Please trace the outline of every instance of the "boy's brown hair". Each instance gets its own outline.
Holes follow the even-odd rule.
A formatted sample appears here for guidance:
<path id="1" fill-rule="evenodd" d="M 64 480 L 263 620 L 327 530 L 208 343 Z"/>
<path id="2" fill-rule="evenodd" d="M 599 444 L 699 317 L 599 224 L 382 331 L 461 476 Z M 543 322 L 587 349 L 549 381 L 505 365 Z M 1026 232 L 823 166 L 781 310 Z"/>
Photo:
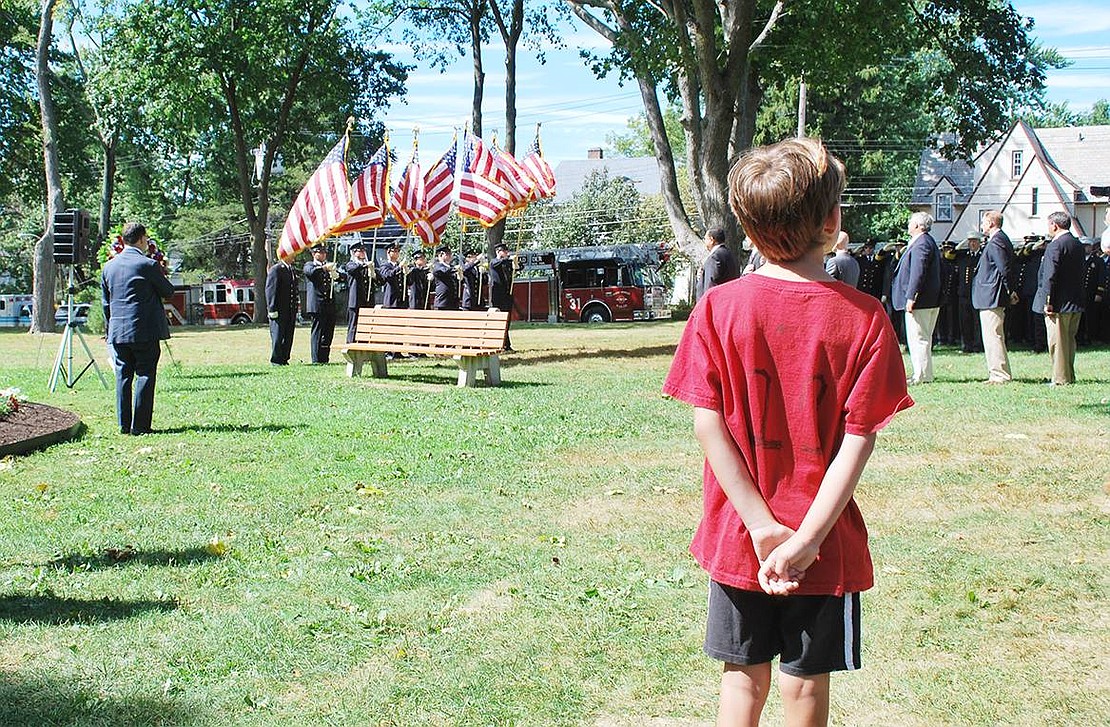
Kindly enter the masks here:
<path id="1" fill-rule="evenodd" d="M 824 223 L 837 204 L 846 185 L 846 175 L 843 163 L 828 152 L 819 140 L 810 138 L 787 139 L 772 145 L 749 149 L 735 163 L 728 176 L 730 205 L 744 230 L 764 257 L 771 262 L 790 262 L 800 258 L 813 247 L 825 244 L 821 232 Z"/>

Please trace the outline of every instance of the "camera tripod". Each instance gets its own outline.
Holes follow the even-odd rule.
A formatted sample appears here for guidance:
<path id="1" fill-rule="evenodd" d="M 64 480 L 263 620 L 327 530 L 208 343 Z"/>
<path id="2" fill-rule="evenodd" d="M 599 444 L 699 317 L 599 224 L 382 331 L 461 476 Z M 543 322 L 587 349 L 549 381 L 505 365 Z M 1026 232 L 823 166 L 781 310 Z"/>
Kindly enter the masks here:
<path id="1" fill-rule="evenodd" d="M 64 383 L 68 388 L 73 388 L 81 377 L 90 367 L 94 368 L 104 388 L 109 388 L 106 381 L 74 318 L 75 309 L 73 297 L 77 289 L 74 282 L 76 268 L 70 263 L 68 270 L 67 299 L 66 303 L 67 317 L 65 328 L 54 363 L 49 382 L 49 389 L 52 394 L 55 390 L 60 374 L 65 373 Z M 75 333 L 89 359 L 88 363 L 79 371 L 75 373 L 74 362 L 73 339 Z"/>

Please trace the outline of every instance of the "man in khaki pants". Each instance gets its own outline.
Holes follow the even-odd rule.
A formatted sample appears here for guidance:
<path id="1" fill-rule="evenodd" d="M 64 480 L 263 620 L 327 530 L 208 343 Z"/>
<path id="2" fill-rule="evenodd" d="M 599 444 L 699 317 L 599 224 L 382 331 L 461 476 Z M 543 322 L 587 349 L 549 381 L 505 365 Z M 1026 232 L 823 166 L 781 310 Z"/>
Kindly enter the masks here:
<path id="1" fill-rule="evenodd" d="M 1048 229 L 1051 240 L 1046 247 L 1040 270 L 1038 288 L 1032 304 L 1033 312 L 1044 313 L 1049 353 L 1052 359 L 1053 372 L 1049 385 L 1056 386 L 1075 383 L 1074 362 L 1077 330 L 1084 305 L 1084 255 L 1082 245 L 1070 232 L 1071 216 L 1064 212 L 1054 212 L 1048 216 Z"/>
<path id="2" fill-rule="evenodd" d="M 1002 230 L 1003 217 L 1000 211 L 992 210 L 983 213 L 981 229 L 987 239 L 972 283 L 971 298 L 972 305 L 979 313 L 982 340 L 987 362 L 988 378 L 986 383 L 993 384 L 1008 383 L 1012 378 L 1009 363 L 1004 331 L 1005 306 L 1017 302 L 1013 265 L 1014 251 L 1008 236 Z"/>

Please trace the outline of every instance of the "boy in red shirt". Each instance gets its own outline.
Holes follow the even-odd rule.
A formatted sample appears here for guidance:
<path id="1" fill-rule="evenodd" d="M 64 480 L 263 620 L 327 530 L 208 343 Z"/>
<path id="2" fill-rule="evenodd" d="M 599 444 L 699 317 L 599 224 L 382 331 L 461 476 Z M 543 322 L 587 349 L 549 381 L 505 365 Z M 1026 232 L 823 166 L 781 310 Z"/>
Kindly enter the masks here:
<path id="1" fill-rule="evenodd" d="M 711 577 L 705 652 L 724 663 L 717 725 L 757 725 L 770 686 L 772 658 L 780 657 L 780 685 L 787 725 L 825 725 L 829 715 L 829 672 L 859 668 L 859 592 L 871 588 L 873 575 L 865 527 L 852 495 L 875 443 L 876 433 L 899 411 L 910 406 L 900 348 L 880 302 L 826 274 L 823 258 L 840 231 L 840 196 L 846 184 L 843 164 L 814 139 L 793 139 L 747 151 L 729 173 L 730 205 L 749 238 L 767 260 L 757 272 L 709 290 L 692 312 L 663 389 L 666 394 L 694 405 L 694 432 L 706 455 L 703 477 L 704 513 L 690 550 Z"/>

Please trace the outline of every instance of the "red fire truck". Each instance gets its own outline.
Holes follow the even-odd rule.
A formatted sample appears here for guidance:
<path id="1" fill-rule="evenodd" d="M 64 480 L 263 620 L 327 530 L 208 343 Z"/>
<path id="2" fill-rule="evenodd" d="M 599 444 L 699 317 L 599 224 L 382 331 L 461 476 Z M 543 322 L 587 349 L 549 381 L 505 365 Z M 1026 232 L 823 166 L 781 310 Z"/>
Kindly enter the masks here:
<path id="1" fill-rule="evenodd" d="M 252 323 L 254 311 L 254 280 L 221 279 L 214 281 L 209 281 L 201 283 L 201 297 L 198 310 L 200 314 L 196 322 L 206 325 L 235 325 Z"/>
<path id="2" fill-rule="evenodd" d="M 530 321 L 596 322 L 649 320 L 670 318 L 671 312 L 667 305 L 666 288 L 659 274 L 659 267 L 668 260 L 666 250 L 655 244 L 565 248 L 554 250 L 524 250 L 517 257 L 513 288 L 516 319 Z"/>

